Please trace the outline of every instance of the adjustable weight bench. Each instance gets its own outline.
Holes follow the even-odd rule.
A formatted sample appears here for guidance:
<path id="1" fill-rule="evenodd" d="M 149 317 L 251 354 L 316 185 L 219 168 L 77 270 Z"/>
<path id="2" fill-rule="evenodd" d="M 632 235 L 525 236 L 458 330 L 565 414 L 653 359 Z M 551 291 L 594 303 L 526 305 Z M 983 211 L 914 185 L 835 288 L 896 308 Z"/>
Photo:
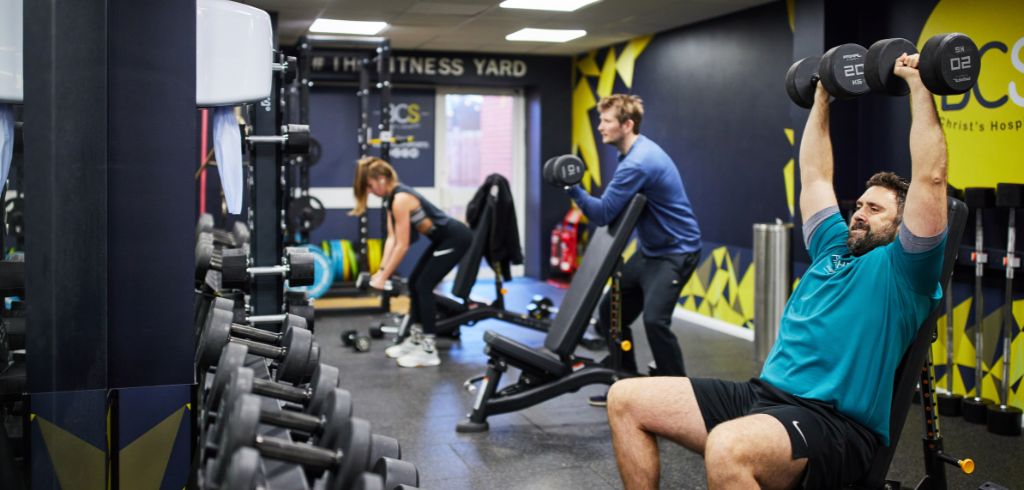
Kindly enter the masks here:
<path id="1" fill-rule="evenodd" d="M 473 239 L 470 247 L 460 262 L 452 289 L 453 298 L 443 294 L 434 293 L 438 311 L 444 316 L 435 323 L 438 334 L 457 335 L 461 325 L 471 325 L 478 321 L 493 318 L 540 331 L 548 331 L 549 321 L 533 318 L 523 313 L 516 313 L 505 309 L 502 270 L 492 261 L 492 267 L 496 267 L 495 272 L 495 300 L 489 304 L 470 299 L 470 293 L 476 281 L 479 270 L 493 227 L 500 226 L 495 217 L 498 188 L 497 184 L 491 184 L 480 219 L 473 231 Z"/>
<path id="2" fill-rule="evenodd" d="M 646 197 L 637 194 L 613 224 L 596 230 L 589 243 L 580 267 L 576 272 L 556 316 L 552 319 L 543 348 L 535 349 L 491 331 L 485 333 L 485 351 L 490 357 L 486 374 L 482 377 L 478 395 L 468 420 L 458 424 L 457 432 L 480 432 L 488 429 L 487 417 L 529 407 L 590 384 L 611 384 L 618 380 L 635 374 L 599 364 L 590 359 L 575 356 L 574 352 L 589 324 L 591 316 L 602 294 L 604 286 L 619 264 L 621 257 L 646 203 Z M 500 378 L 510 365 L 521 370 L 520 379 L 515 383 L 499 390 Z"/>

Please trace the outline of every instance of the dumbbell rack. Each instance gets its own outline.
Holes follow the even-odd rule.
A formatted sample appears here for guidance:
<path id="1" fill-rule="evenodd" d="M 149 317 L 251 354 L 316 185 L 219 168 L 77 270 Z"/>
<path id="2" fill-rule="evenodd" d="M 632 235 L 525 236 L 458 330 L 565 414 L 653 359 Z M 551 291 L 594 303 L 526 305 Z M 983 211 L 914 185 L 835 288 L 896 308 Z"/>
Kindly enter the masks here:
<path id="1" fill-rule="evenodd" d="M 300 466 L 267 458 L 261 460 L 262 469 L 267 481 L 269 488 L 283 488 L 301 490 L 307 490 L 309 486 L 303 470 Z M 265 359 L 257 356 L 249 355 L 246 359 L 245 367 L 252 369 L 257 378 L 267 380 L 271 379 L 269 368 Z M 261 425 L 259 431 L 260 435 L 292 441 L 290 430 L 266 425 Z M 196 488 L 211 488 L 204 480 L 208 472 L 210 464 L 194 468 L 192 477 L 196 479 Z M 284 402 L 266 397 L 261 397 L 262 410 L 277 412 L 284 410 L 283 406 Z M 198 424 L 199 443 L 198 448 L 200 454 L 210 442 L 206 440 L 209 433 L 203 430 L 204 424 L 201 420 Z M 212 374 L 207 374 L 204 379 L 199 401 L 200 406 L 205 405 L 205 401 L 201 395 L 210 389 L 213 378 Z"/>

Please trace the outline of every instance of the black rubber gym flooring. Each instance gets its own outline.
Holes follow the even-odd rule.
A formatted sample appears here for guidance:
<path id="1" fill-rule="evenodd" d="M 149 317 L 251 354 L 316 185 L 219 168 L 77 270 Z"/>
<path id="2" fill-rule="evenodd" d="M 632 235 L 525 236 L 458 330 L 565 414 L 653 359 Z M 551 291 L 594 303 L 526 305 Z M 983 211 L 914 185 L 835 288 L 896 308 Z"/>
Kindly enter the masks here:
<path id="1" fill-rule="evenodd" d="M 591 386 L 522 411 L 490 417 L 490 432 L 475 434 L 457 434 L 454 427 L 469 412 L 474 397 L 461 387 L 466 379 L 482 373 L 486 365 L 482 339 L 485 329 L 497 330 L 533 347 L 543 344 L 544 334 L 490 319 L 463 329 L 460 341 L 439 340 L 442 362 L 439 368 L 402 369 L 382 354 L 390 340 L 374 340 L 370 353 L 358 353 L 340 343 L 340 330 L 358 328 L 363 334 L 374 317 L 333 315 L 317 317 L 316 335 L 322 349 L 322 361 L 341 367 L 343 384 L 353 395 L 356 415 L 372 421 L 374 431 L 400 439 L 404 458 L 419 465 L 422 488 L 445 490 L 468 489 L 596 489 L 621 488 L 610 439 L 605 409 L 588 406 L 587 397 L 604 392 L 604 386 Z M 989 480 L 1008 488 L 1024 489 L 1024 439 L 992 435 L 982 426 L 974 426 L 959 419 L 943 418 L 940 424 L 947 451 L 954 456 L 974 458 L 978 469 L 969 477 L 948 466 L 949 489 L 977 488 Z M 681 341 L 688 373 L 695 376 L 740 380 L 756 375 L 752 343 L 677 320 L 672 327 Z M 921 444 L 923 419 L 918 405 L 913 405 L 888 477 L 913 488 L 924 474 Z M 706 489 L 703 459 L 667 441 L 661 441 L 663 489 Z M 545 294 L 558 303 L 564 291 L 541 282 L 519 278 L 507 284 L 509 309 L 522 312 L 533 294 Z M 651 359 L 640 324 L 634 329 L 639 365 L 644 366 Z M 482 279 L 474 291 L 474 298 L 487 299 L 493 292 L 493 283 Z M 585 356 L 599 358 L 605 354 L 579 350 Z M 503 381 L 516 379 L 516 370 L 510 370 Z"/>

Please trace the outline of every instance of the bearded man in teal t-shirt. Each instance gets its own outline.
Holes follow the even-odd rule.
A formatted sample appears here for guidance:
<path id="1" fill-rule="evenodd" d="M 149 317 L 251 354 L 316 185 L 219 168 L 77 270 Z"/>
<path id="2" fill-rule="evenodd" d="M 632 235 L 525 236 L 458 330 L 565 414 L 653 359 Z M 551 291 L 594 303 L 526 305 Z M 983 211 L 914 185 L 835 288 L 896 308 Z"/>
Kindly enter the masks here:
<path id="1" fill-rule="evenodd" d="M 804 241 L 812 262 L 784 309 L 777 340 L 759 377 L 743 382 L 681 377 L 631 378 L 614 384 L 608 396 L 608 415 L 620 474 L 626 489 L 657 488 L 660 468 L 656 438 L 662 436 L 704 456 L 709 488 L 841 488 L 864 476 L 879 445 L 889 445 L 889 417 L 895 370 L 919 328 L 938 303 L 947 219 L 945 140 L 932 97 L 919 78 L 917 55 L 902 55 L 895 64 L 894 73 L 909 83 L 913 122 L 910 133 L 912 173 L 909 183 L 891 172 L 871 176 L 848 224 L 840 216 L 833 185 L 833 157 L 829 129 L 829 94 L 819 83 L 800 145 L 800 203 Z"/>

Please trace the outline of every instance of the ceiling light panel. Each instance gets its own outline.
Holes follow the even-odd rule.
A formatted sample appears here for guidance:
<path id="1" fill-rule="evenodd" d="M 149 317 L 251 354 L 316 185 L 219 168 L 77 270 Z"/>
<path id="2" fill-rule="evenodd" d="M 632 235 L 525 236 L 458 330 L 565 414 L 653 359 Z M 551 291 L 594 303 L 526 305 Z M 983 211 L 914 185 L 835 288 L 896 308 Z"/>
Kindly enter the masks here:
<path id="1" fill-rule="evenodd" d="M 600 0 L 504 0 L 499 6 L 503 8 L 516 9 L 543 10 L 549 11 L 572 12 L 590 4 L 595 3 Z"/>
<path id="2" fill-rule="evenodd" d="M 524 28 L 508 35 L 504 38 L 509 41 L 542 42 L 547 42 L 562 43 L 585 36 L 587 31 L 583 30 L 552 29 Z"/>
<path id="3" fill-rule="evenodd" d="M 309 32 L 320 33 L 344 34 L 365 35 L 374 35 L 380 32 L 389 25 L 385 22 L 365 21 L 358 21 L 318 18 L 313 23 L 309 28 Z"/>

